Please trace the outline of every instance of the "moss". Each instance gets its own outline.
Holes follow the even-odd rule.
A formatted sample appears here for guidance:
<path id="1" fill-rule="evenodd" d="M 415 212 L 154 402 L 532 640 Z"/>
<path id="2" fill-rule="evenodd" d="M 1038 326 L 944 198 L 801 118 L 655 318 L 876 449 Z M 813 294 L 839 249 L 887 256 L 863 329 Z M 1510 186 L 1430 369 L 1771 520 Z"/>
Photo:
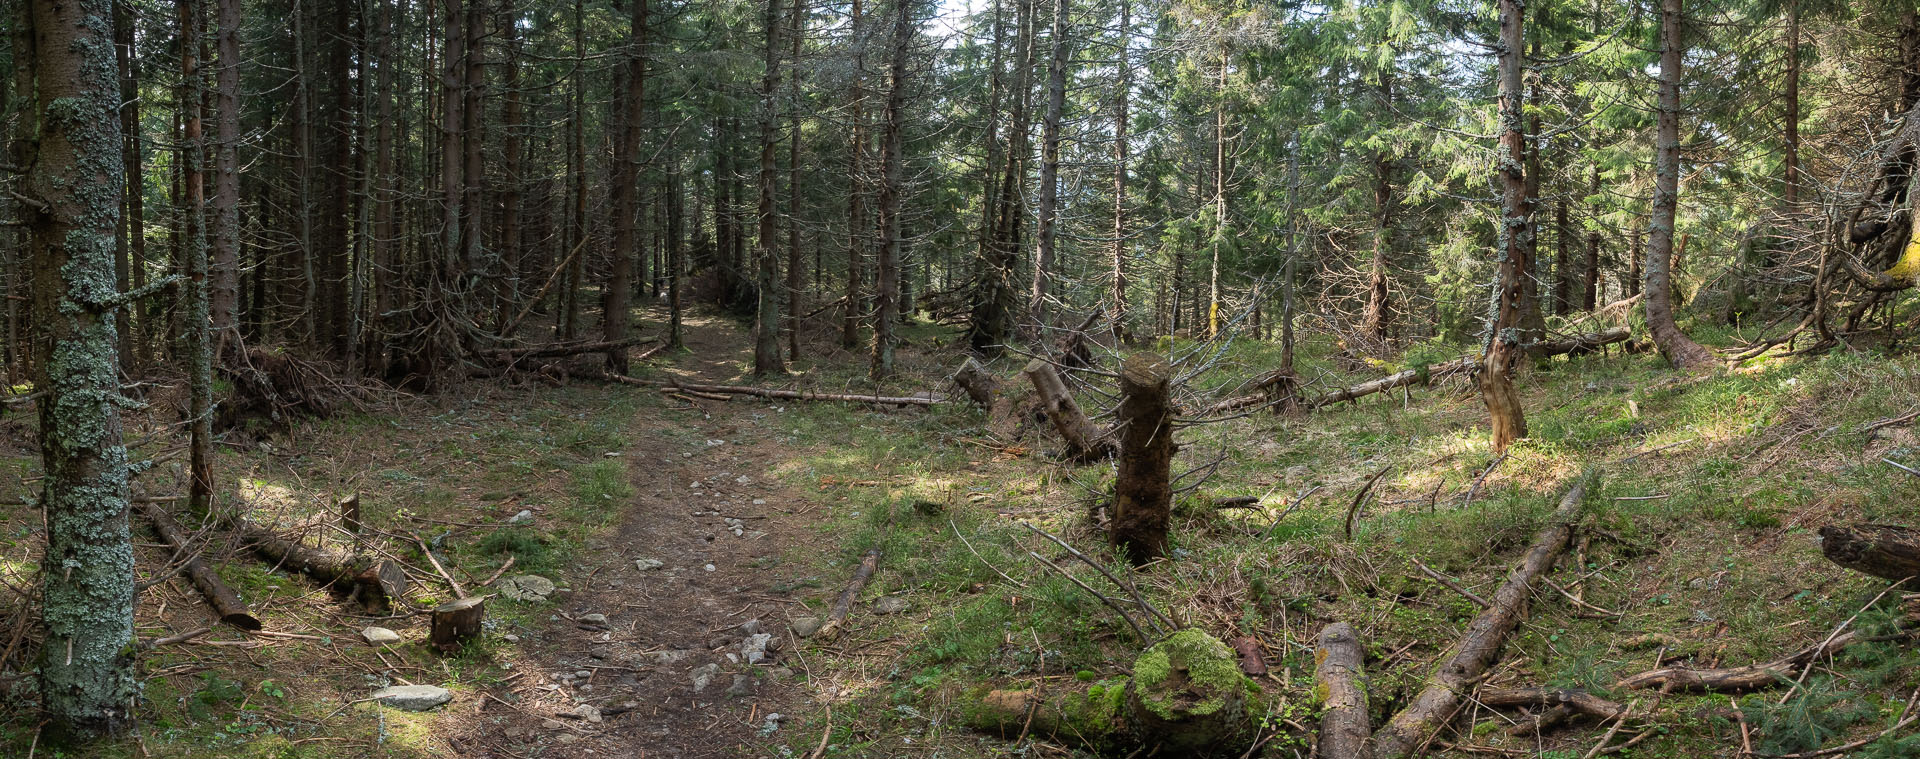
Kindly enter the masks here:
<path id="1" fill-rule="evenodd" d="M 1162 719 L 1171 720 L 1210 715 L 1257 692 L 1257 686 L 1242 673 L 1232 651 L 1217 639 L 1200 630 L 1189 629 L 1178 632 L 1144 652 L 1135 662 L 1135 683 L 1141 704 Z"/>

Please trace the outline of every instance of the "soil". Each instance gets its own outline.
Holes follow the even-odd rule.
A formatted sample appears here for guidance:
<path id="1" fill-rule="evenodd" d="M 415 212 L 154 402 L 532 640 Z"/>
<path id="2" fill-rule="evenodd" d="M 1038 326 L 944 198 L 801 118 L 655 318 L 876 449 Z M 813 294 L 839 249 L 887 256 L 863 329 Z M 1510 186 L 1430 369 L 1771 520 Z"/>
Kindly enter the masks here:
<path id="1" fill-rule="evenodd" d="M 637 413 L 624 457 L 636 492 L 618 529 L 583 553 L 583 562 L 560 583 L 569 586 L 546 629 L 521 641 L 525 674 L 493 692 L 468 730 L 452 737 L 453 746 L 467 756 L 620 757 L 717 757 L 743 755 L 755 741 L 768 737 L 769 714 L 784 715 L 777 728 L 782 738 L 801 721 L 795 711 L 809 708 L 795 680 L 806 671 L 786 622 L 805 614 L 782 557 L 808 541 L 802 520 L 813 505 L 803 491 L 783 486 L 767 474 L 780 452 L 764 419 L 775 411 L 770 404 L 742 399 L 726 402 L 695 400 L 704 415 Z M 741 383 L 740 367 L 750 365 L 750 342 L 733 326 L 719 319 L 687 319 L 687 352 L 655 366 L 700 383 Z M 754 619 L 775 647 L 757 667 L 742 660 L 742 646 Z M 613 712 L 598 723 L 560 717 L 582 702 Z M 588 671 L 592 677 L 565 684 L 557 676 Z M 580 616 L 604 613 L 606 626 L 583 623 Z M 659 568 L 639 569 L 637 559 L 663 562 Z M 695 674 L 704 670 L 711 676 L 697 689 Z"/>

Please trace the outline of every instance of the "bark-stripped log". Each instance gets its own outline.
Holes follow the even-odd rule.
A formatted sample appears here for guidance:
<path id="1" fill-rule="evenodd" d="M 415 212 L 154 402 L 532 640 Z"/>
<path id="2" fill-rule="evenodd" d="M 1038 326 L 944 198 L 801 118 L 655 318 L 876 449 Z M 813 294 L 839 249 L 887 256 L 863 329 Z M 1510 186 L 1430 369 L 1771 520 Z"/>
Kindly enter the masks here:
<path id="1" fill-rule="evenodd" d="M 1125 359 L 1119 381 L 1121 397 L 1115 430 L 1119 439 L 1113 518 L 1108 532 L 1111 543 L 1122 549 L 1136 566 L 1165 555 L 1172 493 L 1170 471 L 1174 450 L 1170 396 L 1171 367 L 1157 355 L 1142 352 Z"/>
<path id="2" fill-rule="evenodd" d="M 1322 698 L 1324 710 L 1319 732 L 1318 755 L 1322 759 L 1358 759 L 1365 757 L 1371 730 L 1367 692 L 1362 682 L 1364 675 L 1361 645 L 1356 631 L 1347 622 L 1335 622 L 1324 627 L 1319 634 L 1315 651 L 1316 667 L 1315 673 L 1316 689 Z"/>
<path id="3" fill-rule="evenodd" d="M 262 622 L 250 612 L 247 604 L 198 556 L 187 557 L 190 534 L 185 530 L 168 514 L 163 506 L 157 503 L 136 501 L 136 506 L 154 527 L 156 532 L 172 549 L 177 557 L 186 557 L 186 563 L 183 572 L 203 595 L 221 621 L 243 630 L 253 631 L 262 629 Z"/>
<path id="4" fill-rule="evenodd" d="M 1022 419 L 1019 409 L 1028 394 L 1019 390 L 1013 383 L 1004 382 L 993 375 L 975 359 L 968 357 L 950 378 L 972 401 L 988 414 L 987 430 L 1004 439 L 1012 439 L 1018 436 Z"/>
<path id="5" fill-rule="evenodd" d="M 1374 759 L 1398 759 L 1412 754 L 1441 724 L 1452 716 L 1464 695 L 1493 664 L 1502 645 L 1525 615 L 1534 582 L 1547 572 L 1568 546 L 1580 515 L 1586 484 L 1576 483 L 1563 498 L 1544 529 L 1539 534 L 1520 565 L 1490 600 L 1493 605 L 1470 622 L 1462 639 L 1448 650 L 1443 662 L 1414 701 L 1374 735 Z"/>
<path id="6" fill-rule="evenodd" d="M 395 599 L 403 598 L 407 585 L 404 571 L 393 561 L 350 554 L 329 548 L 305 546 L 235 516 L 228 525 L 243 542 L 263 557 L 279 566 L 300 572 L 352 596 L 369 609 L 384 610 Z"/>
<path id="7" fill-rule="evenodd" d="M 674 380 L 647 380 L 617 374 L 608 373 L 601 375 L 607 380 L 622 384 L 647 387 L 664 387 L 708 393 L 727 395 L 749 395 L 771 399 L 860 403 L 903 406 L 931 406 L 943 403 L 944 398 L 931 394 L 899 397 L 853 394 L 840 394 L 750 387 L 696 384 L 679 382 Z"/>
<path id="8" fill-rule="evenodd" d="M 1894 525 L 1860 524 L 1847 527 L 1831 524 L 1820 529 L 1822 553 L 1832 562 L 1848 569 L 1889 580 L 1902 580 L 1920 576 L 1920 531 Z"/>
<path id="9" fill-rule="evenodd" d="M 1316 398 L 1301 400 L 1301 406 L 1310 409 L 1319 408 L 1411 385 L 1428 384 L 1432 381 L 1470 371 L 1480 363 L 1479 357 L 1462 357 L 1441 363 L 1403 371 L 1381 378 L 1339 389 Z M 1627 327 L 1615 327 L 1604 330 L 1578 335 L 1559 340 L 1544 341 L 1534 346 L 1541 358 L 1580 352 L 1589 352 L 1609 344 L 1626 341 L 1631 335 Z M 1220 414 L 1258 406 L 1270 401 L 1269 394 L 1251 394 L 1228 399 L 1207 408 L 1202 415 Z M 1263 387 L 1273 382 L 1270 375 L 1256 385 Z"/>
<path id="10" fill-rule="evenodd" d="M 1043 412 L 1067 444 L 1065 457 L 1076 462 L 1090 462 L 1110 455 L 1113 449 L 1113 442 L 1085 416 L 1053 365 L 1041 359 L 1035 359 L 1028 364 L 1023 371 L 1035 388 Z"/>

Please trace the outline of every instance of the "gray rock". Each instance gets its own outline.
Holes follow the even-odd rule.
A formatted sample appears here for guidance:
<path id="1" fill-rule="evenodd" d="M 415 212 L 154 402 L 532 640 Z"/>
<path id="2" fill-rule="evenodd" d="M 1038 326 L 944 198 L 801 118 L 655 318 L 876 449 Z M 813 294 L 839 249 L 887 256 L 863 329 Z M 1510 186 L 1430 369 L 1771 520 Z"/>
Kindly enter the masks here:
<path id="1" fill-rule="evenodd" d="M 371 645 L 385 645 L 401 643 L 402 638 L 398 633 L 390 629 L 376 626 L 370 626 L 360 631 L 361 637 Z"/>
<path id="2" fill-rule="evenodd" d="M 760 619 L 754 618 L 738 626 L 742 633 L 750 636 L 762 633 L 762 623 Z"/>
<path id="3" fill-rule="evenodd" d="M 776 681 L 782 681 L 790 679 L 794 676 L 794 670 L 788 667 L 776 667 L 765 670 L 767 677 Z"/>
<path id="4" fill-rule="evenodd" d="M 747 636 L 741 645 L 741 655 L 749 664 L 757 664 L 766 657 L 768 646 L 772 638 L 771 634 L 762 633 Z"/>
<path id="5" fill-rule="evenodd" d="M 910 605 L 906 599 L 895 596 L 885 596 L 874 601 L 871 608 L 874 613 L 883 615 L 899 613 L 907 610 Z"/>
<path id="6" fill-rule="evenodd" d="M 732 684 L 726 689 L 726 694 L 731 697 L 738 697 L 750 695 L 752 691 L 752 678 L 746 675 L 741 674 L 737 674 L 733 676 Z"/>
<path id="7" fill-rule="evenodd" d="M 508 524 L 519 525 L 531 524 L 534 520 L 535 516 L 531 510 L 521 510 L 508 520 Z"/>
<path id="8" fill-rule="evenodd" d="M 573 673 L 573 676 L 577 679 L 585 680 L 591 678 L 593 675 L 593 671 L 582 669 Z"/>
<path id="9" fill-rule="evenodd" d="M 598 613 L 589 613 L 577 617 L 576 621 L 586 624 L 603 625 L 607 625 L 607 618 L 604 614 Z"/>
<path id="10" fill-rule="evenodd" d="M 824 626 L 824 621 L 818 617 L 806 616 L 792 619 L 790 625 L 797 636 L 804 637 L 810 637 L 819 631 Z"/>
<path id="11" fill-rule="evenodd" d="M 446 689 L 430 685 L 389 686 L 373 693 L 372 698 L 382 705 L 408 711 L 426 711 L 447 703 L 452 700 L 452 694 Z"/>
<path id="12" fill-rule="evenodd" d="M 674 665 L 685 661 L 692 656 L 693 651 L 682 649 L 673 649 L 658 652 L 653 655 L 655 662 L 661 665 Z"/>
<path id="13" fill-rule="evenodd" d="M 704 691 L 711 683 L 714 677 L 719 673 L 720 667 L 715 663 L 710 663 L 692 670 L 691 677 L 693 688 L 696 693 Z"/>
<path id="14" fill-rule="evenodd" d="M 599 708 L 591 704 L 579 704 L 568 714 L 591 723 L 599 723 L 603 721 L 603 716 Z"/>
<path id="15" fill-rule="evenodd" d="M 556 589 L 555 582 L 537 575 L 519 575 L 502 581 L 498 587 L 501 593 L 511 599 L 523 601 L 545 601 Z"/>
<path id="16" fill-rule="evenodd" d="M 664 562 L 660 560 L 647 558 L 642 558 L 635 561 L 636 568 L 640 571 L 648 571 L 664 567 Z"/>
<path id="17" fill-rule="evenodd" d="M 558 734 L 555 738 L 556 742 L 563 744 L 572 744 L 578 742 L 582 737 L 571 732 Z"/>

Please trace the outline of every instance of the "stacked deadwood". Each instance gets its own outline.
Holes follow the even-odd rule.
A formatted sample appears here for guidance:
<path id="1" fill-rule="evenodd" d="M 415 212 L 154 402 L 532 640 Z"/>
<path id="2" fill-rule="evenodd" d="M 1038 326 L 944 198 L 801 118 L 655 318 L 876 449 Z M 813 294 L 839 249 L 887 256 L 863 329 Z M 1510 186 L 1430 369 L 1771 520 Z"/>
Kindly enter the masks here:
<path id="1" fill-rule="evenodd" d="M 1488 673 L 1504 643 L 1524 618 L 1534 585 L 1569 547 L 1582 507 L 1587 484 L 1579 482 L 1568 491 L 1545 527 L 1539 532 L 1521 564 L 1489 600 L 1489 606 L 1469 624 L 1463 637 L 1448 649 L 1439 666 L 1413 701 L 1381 728 L 1368 735 L 1366 691 L 1360 684 L 1360 644 L 1349 626 L 1335 625 L 1323 630 L 1317 657 L 1322 660 L 1316 675 L 1322 688 L 1330 697 L 1321 730 L 1324 757 L 1398 759 L 1415 754 L 1443 724 L 1455 715 L 1469 691 Z"/>
<path id="2" fill-rule="evenodd" d="M 1466 356 L 1440 363 L 1405 370 L 1388 376 L 1346 387 L 1312 398 L 1298 399 L 1299 408 L 1316 409 L 1412 385 L 1425 385 L 1437 380 L 1472 372 L 1481 364 L 1478 357 Z M 1540 357 L 1589 352 L 1609 344 L 1626 341 L 1631 335 L 1627 327 L 1614 328 L 1573 336 L 1563 339 L 1536 343 L 1530 351 Z M 1203 415 L 1216 415 L 1266 405 L 1274 401 L 1270 393 L 1258 392 L 1227 399 L 1205 409 Z M 1280 376 L 1270 373 L 1254 384 L 1255 390 L 1263 390 Z"/>

